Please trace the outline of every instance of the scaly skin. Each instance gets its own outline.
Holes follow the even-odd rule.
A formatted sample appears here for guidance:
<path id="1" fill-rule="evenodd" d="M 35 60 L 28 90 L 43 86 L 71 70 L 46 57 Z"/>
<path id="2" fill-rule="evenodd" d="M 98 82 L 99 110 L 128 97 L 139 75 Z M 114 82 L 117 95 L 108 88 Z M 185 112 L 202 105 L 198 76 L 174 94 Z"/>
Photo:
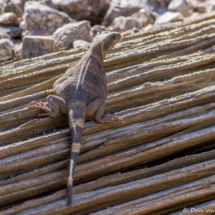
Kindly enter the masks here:
<path id="1" fill-rule="evenodd" d="M 28 107 L 28 109 L 40 109 L 46 112 L 38 115 L 41 116 L 58 117 L 61 113 L 68 114 L 68 118 L 71 130 L 72 141 L 71 154 L 69 166 L 67 185 L 68 191 L 68 204 L 72 205 L 72 191 L 74 171 L 81 146 L 81 139 L 86 115 L 87 116 L 93 116 L 96 123 L 110 123 L 115 124 L 117 120 L 123 122 L 123 120 L 116 117 L 116 115 L 104 114 L 105 110 L 105 101 L 107 97 L 107 79 L 104 70 L 103 61 L 106 55 L 121 38 L 121 34 L 114 32 L 105 32 L 97 37 L 88 51 L 75 66 L 68 69 L 65 74 L 56 81 L 53 86 L 56 95 L 49 95 L 47 98 L 47 105 L 42 103 L 32 102 L 34 105 Z"/>

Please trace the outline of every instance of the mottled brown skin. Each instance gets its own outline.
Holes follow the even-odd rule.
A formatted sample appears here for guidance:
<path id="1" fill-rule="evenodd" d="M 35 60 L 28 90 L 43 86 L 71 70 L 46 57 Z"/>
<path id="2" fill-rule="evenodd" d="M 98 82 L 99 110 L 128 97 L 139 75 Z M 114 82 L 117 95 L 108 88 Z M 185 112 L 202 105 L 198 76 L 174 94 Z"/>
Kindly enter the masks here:
<path id="1" fill-rule="evenodd" d="M 124 121 L 118 118 L 114 115 L 104 114 L 105 110 L 105 101 L 107 97 L 107 79 L 104 70 L 103 61 L 106 55 L 122 37 L 118 32 L 104 32 L 99 36 L 97 37 L 88 51 L 74 67 L 69 68 L 63 76 L 62 76 L 55 82 L 53 87 L 56 95 L 48 95 L 47 100 L 48 105 L 41 103 L 31 102 L 35 105 L 27 107 L 30 109 L 38 108 L 46 112 L 38 115 L 43 116 L 58 117 L 61 113 L 68 114 L 68 118 L 71 130 L 72 142 L 71 156 L 69 166 L 67 185 L 68 189 L 68 204 L 71 205 L 72 201 L 72 190 L 74 170 L 80 150 L 82 133 L 86 116 L 93 116 L 96 123 L 111 123 L 115 124 L 118 120 L 122 122 Z"/>

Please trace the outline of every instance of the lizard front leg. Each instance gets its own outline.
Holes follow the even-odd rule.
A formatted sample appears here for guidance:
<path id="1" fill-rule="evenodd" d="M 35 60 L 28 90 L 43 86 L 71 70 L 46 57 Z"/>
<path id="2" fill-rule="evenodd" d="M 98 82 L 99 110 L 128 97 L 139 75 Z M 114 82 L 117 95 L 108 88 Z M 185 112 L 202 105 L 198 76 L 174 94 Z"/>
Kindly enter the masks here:
<path id="1" fill-rule="evenodd" d="M 115 115 L 111 114 L 105 114 L 104 116 L 105 108 L 105 100 L 103 99 L 98 99 L 91 102 L 87 105 L 86 112 L 86 116 L 90 116 L 94 114 L 95 112 L 95 117 L 94 117 L 96 122 L 99 123 L 110 123 L 115 124 L 116 120 L 121 121 L 123 124 L 124 120 L 123 119 L 117 118 L 116 113 Z"/>
<path id="2" fill-rule="evenodd" d="M 43 116 L 56 117 L 60 115 L 60 113 L 67 114 L 68 109 L 67 102 L 61 98 L 57 96 L 53 95 L 49 95 L 46 100 L 48 105 L 47 105 L 43 103 L 42 102 L 38 103 L 34 101 L 32 102 L 34 105 L 28 107 L 27 109 L 39 109 L 45 111 L 45 113 L 39 114 L 38 117 Z"/>

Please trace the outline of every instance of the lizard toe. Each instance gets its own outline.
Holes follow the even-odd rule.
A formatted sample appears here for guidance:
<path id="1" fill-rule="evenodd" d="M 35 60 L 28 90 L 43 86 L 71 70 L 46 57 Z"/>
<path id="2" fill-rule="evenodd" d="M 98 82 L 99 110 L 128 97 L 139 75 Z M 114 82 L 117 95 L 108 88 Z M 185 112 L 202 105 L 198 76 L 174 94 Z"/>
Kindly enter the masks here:
<path id="1" fill-rule="evenodd" d="M 38 117 L 38 118 L 41 117 L 50 117 L 52 116 L 48 113 L 41 113 L 43 114 L 39 114 Z"/>
<path id="2" fill-rule="evenodd" d="M 41 105 L 37 102 L 33 101 L 31 103 L 37 106 L 39 106 Z"/>
<path id="3" fill-rule="evenodd" d="M 124 123 L 124 120 L 120 118 L 117 117 L 117 114 L 110 114 L 107 116 L 109 120 L 110 119 L 111 119 L 115 121 L 121 121 L 119 122 Z M 115 124 L 116 124 L 116 123 L 115 122 Z"/>

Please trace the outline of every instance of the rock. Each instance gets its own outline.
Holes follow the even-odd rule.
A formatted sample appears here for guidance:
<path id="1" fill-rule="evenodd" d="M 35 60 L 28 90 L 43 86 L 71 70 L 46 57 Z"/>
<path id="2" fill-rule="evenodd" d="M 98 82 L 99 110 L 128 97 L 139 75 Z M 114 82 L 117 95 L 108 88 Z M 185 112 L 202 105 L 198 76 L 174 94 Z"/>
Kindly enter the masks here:
<path id="1" fill-rule="evenodd" d="M 13 42 L 9 39 L 0 39 L 0 57 L 8 56 L 12 56 L 13 54 L 13 46 L 14 46 Z"/>
<path id="2" fill-rule="evenodd" d="M 135 34 L 139 32 L 140 30 L 140 29 L 133 27 L 135 28 L 131 29 L 131 34 Z"/>
<path id="3" fill-rule="evenodd" d="M 179 21 L 183 21 L 184 18 L 181 13 L 177 12 L 172 12 L 168 11 L 163 14 L 164 15 L 159 16 L 155 22 L 155 25 L 163 24 L 165 23 Z"/>
<path id="4" fill-rule="evenodd" d="M 121 31 L 120 27 L 115 25 L 112 25 L 106 28 L 107 31 L 113 31 L 121 33 Z"/>
<path id="5" fill-rule="evenodd" d="M 22 55 L 23 59 L 35 57 L 40 56 L 45 54 L 50 53 L 55 51 L 55 41 L 53 37 L 51 36 L 25 36 L 22 41 L 22 46 L 23 44 L 22 51 Z"/>
<path id="6" fill-rule="evenodd" d="M 132 28 L 134 29 L 130 29 L 122 33 L 121 34 L 122 38 L 123 37 L 130 35 L 133 35 L 139 32 L 140 30 L 137 28 Z"/>
<path id="7" fill-rule="evenodd" d="M 194 11 L 200 13 L 205 13 L 206 11 L 206 4 L 205 4 L 201 3 L 203 4 L 199 4 L 195 6 L 194 7 Z"/>
<path id="8" fill-rule="evenodd" d="M 0 33 L 0 39 L 11 39 L 10 35 L 4 33 Z"/>
<path id="9" fill-rule="evenodd" d="M 196 12 L 194 12 L 190 17 L 190 19 L 197 19 L 195 18 L 199 17 L 200 13 Z"/>
<path id="10" fill-rule="evenodd" d="M 23 35 L 27 34 L 32 35 L 52 35 L 56 29 L 67 23 L 71 22 L 75 22 L 75 21 L 71 19 L 68 15 L 63 12 L 60 12 L 54 9 L 50 8 L 50 7 L 39 2 L 34 1 L 30 1 L 25 3 L 23 18 L 23 20 L 20 24 L 20 28 L 24 31 Z"/>
<path id="11" fill-rule="evenodd" d="M 169 0 L 112 0 L 110 4 L 110 6 L 103 20 L 102 25 L 109 26 L 112 22 L 115 17 L 124 16 L 130 16 L 134 13 L 138 11 L 143 8 L 144 8 L 151 12 L 151 14 L 153 10 L 155 14 L 157 13 L 161 14 L 164 13 L 169 2 Z"/>
<path id="12" fill-rule="evenodd" d="M 0 15 L 4 13 L 5 4 L 5 0 L 0 0 Z"/>
<path id="13" fill-rule="evenodd" d="M 181 13 L 184 17 L 189 17 L 193 12 L 194 11 L 192 6 L 185 1 L 187 0 L 171 0 L 171 1 L 168 6 L 168 11 L 177 12 Z"/>
<path id="14" fill-rule="evenodd" d="M 91 33 L 93 37 L 94 37 L 99 34 L 100 34 L 104 31 L 106 30 L 106 26 L 98 25 L 94 25 L 91 29 Z"/>
<path id="15" fill-rule="evenodd" d="M 15 38 L 19 36 L 20 34 L 20 29 L 18 27 L 8 26 L 0 26 L 0 33 L 8 34 L 11 38 Z"/>
<path id="16" fill-rule="evenodd" d="M 206 8 L 207 6 L 206 2 L 202 2 L 197 0 L 187 0 L 187 1 L 193 8 L 195 13 L 196 12 L 201 13 L 205 13 L 206 12 Z"/>
<path id="17" fill-rule="evenodd" d="M 143 29 L 144 32 L 146 32 L 152 29 L 153 27 L 154 26 L 150 24 L 148 25 L 144 28 Z"/>
<path id="18" fill-rule="evenodd" d="M 74 41 L 78 39 L 82 39 L 87 40 L 86 38 L 88 38 L 90 34 L 91 27 L 89 21 L 80 21 L 82 22 L 70 23 L 65 25 L 55 31 L 53 35 L 55 39 L 56 44 L 56 48 L 57 50 L 67 48 L 71 48 L 73 44 Z"/>
<path id="19" fill-rule="evenodd" d="M 79 48 L 88 49 L 91 45 L 92 43 L 82 40 L 75 40 L 73 43 L 73 48 Z"/>
<path id="20" fill-rule="evenodd" d="M 21 20 L 21 18 L 18 18 L 16 14 L 12 12 L 9 12 L 5 13 L 1 15 L 0 16 L 0 25 L 13 26 L 18 26 Z"/>
<path id="21" fill-rule="evenodd" d="M 214 11 L 215 9 L 215 2 L 213 0 L 209 0 L 205 3 L 207 4 L 206 8 L 206 12 L 209 12 L 207 13 Z"/>
<path id="22" fill-rule="evenodd" d="M 19 43 L 14 45 L 13 51 L 14 55 L 14 57 L 18 58 L 19 59 L 23 58 L 22 57 L 22 42 Z"/>
<path id="23" fill-rule="evenodd" d="M 25 2 L 30 1 L 28 0 L 9 0 L 12 2 L 17 5 L 19 5 L 19 6 L 22 10 L 24 13 L 24 8 Z"/>
<path id="24" fill-rule="evenodd" d="M 23 8 L 21 6 L 22 2 L 19 0 L 7 0 L 5 6 L 5 11 L 3 12 L 11 12 L 15 13 L 18 17 L 22 17 L 23 12 Z"/>
<path id="25" fill-rule="evenodd" d="M 92 25 L 101 23 L 104 16 L 107 10 L 108 10 L 109 4 L 106 0 L 53 0 L 54 3 L 58 6 L 59 10 L 66 12 L 70 17 L 76 20 L 88 20 L 90 21 Z"/>
<path id="26" fill-rule="evenodd" d="M 56 10 L 58 10 L 58 6 L 51 0 L 39 0 L 39 2 L 48 6 Z"/>
<path id="27" fill-rule="evenodd" d="M 146 25 L 153 24 L 154 22 L 154 21 L 152 17 L 150 12 L 143 8 L 144 9 L 142 9 L 135 13 L 131 15 L 132 18 L 137 21 L 141 23 L 142 23 L 143 26 L 148 26 Z"/>
<path id="28" fill-rule="evenodd" d="M 138 28 L 142 28 L 143 25 L 141 25 L 143 24 L 135 20 L 130 17 L 127 17 L 121 16 L 119 17 L 114 18 L 114 19 L 111 25 L 115 26 L 119 26 L 122 31 L 127 31 L 125 30 L 132 29 L 134 27 Z"/>

